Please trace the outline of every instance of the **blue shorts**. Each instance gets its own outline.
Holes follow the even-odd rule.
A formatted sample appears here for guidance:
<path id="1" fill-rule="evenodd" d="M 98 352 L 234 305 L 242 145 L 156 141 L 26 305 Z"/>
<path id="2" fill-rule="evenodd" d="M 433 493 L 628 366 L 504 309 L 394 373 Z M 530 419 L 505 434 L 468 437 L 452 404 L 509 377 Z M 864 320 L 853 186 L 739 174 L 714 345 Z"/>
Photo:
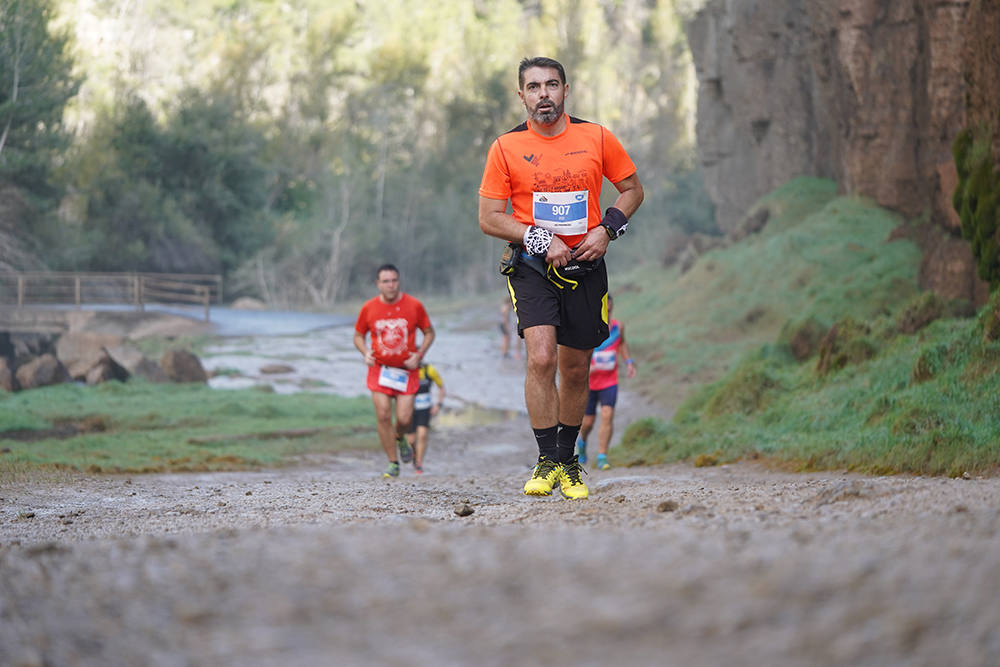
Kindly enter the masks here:
<path id="1" fill-rule="evenodd" d="M 618 389 L 618 384 L 599 390 L 590 390 L 589 393 L 585 415 L 592 416 L 596 415 L 596 410 L 598 403 L 605 406 L 615 407 L 617 399 Z"/>

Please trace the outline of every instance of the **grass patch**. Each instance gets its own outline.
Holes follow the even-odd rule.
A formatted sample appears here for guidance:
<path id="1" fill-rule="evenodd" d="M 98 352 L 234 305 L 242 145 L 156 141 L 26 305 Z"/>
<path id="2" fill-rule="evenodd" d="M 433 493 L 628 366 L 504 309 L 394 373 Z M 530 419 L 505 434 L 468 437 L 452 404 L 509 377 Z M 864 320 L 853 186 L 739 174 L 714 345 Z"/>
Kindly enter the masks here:
<path id="1" fill-rule="evenodd" d="M 92 387 L 67 384 L 0 396 L 0 440 L 7 451 L 0 455 L 0 478 L 17 474 L 25 465 L 72 469 L 87 472 L 146 472 L 244 469 L 285 464 L 306 453 L 327 452 L 364 446 L 377 446 L 371 401 L 366 398 L 346 398 L 320 394 L 282 395 L 251 390 L 239 391 L 214 390 L 204 385 L 184 385 L 111 382 Z"/>
<path id="2" fill-rule="evenodd" d="M 864 322 L 887 312 L 918 293 L 917 281 L 921 252 L 911 241 L 887 241 L 901 219 L 867 200 L 837 196 L 835 183 L 822 179 L 802 178 L 793 180 L 756 204 L 770 209 L 769 222 L 760 233 L 730 247 L 708 252 L 684 275 L 675 268 L 641 266 L 623 273 L 615 282 L 616 314 L 628 327 L 630 349 L 645 363 L 637 385 L 654 398 L 675 405 L 694 387 L 722 376 L 752 347 L 775 341 L 789 322 L 812 318 L 824 329 L 848 315 Z"/>
<path id="3" fill-rule="evenodd" d="M 622 463 L 650 463 L 689 460 L 703 466 L 705 460 L 729 461 L 763 457 L 797 470 L 843 469 L 874 474 L 904 473 L 957 476 L 964 473 L 993 474 L 1000 466 L 1000 343 L 984 337 L 981 324 L 975 319 L 939 319 L 917 334 L 900 334 L 886 341 L 878 355 L 821 373 L 815 359 L 799 364 L 791 355 L 773 354 L 767 345 L 748 355 L 727 375 L 691 394 L 669 423 L 653 419 L 630 425 L 616 457 Z"/>
<path id="4" fill-rule="evenodd" d="M 620 464 L 691 461 L 704 466 L 749 458 L 769 460 L 796 470 L 843 469 L 877 474 L 900 473 L 947 475 L 991 473 L 1000 467 L 1000 345 L 992 325 L 1000 305 L 992 303 L 976 318 L 952 317 L 958 309 L 920 294 L 916 284 L 921 254 L 910 241 L 887 241 L 901 220 L 865 200 L 836 196 L 831 182 L 798 178 L 760 202 L 771 209 L 770 223 L 756 238 L 703 256 L 688 273 L 632 274 L 616 299 L 617 314 L 628 324 L 630 348 L 642 360 L 642 389 L 651 396 L 681 404 L 671 421 L 649 419 L 630 424 L 614 457 Z"/>
<path id="5" fill-rule="evenodd" d="M 150 359 L 159 361 L 168 350 L 177 348 L 188 350 L 197 356 L 202 356 L 206 348 L 212 344 L 215 339 L 207 334 L 198 334 L 172 337 L 152 336 L 132 341 L 132 344 Z"/>

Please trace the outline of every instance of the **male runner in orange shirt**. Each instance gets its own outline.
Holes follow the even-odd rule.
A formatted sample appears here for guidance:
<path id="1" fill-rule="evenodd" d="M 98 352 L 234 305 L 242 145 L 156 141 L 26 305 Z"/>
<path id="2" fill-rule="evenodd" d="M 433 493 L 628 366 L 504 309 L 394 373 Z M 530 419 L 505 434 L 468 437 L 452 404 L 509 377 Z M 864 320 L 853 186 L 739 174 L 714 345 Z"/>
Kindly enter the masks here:
<path id="1" fill-rule="evenodd" d="M 517 92 L 528 114 L 528 121 L 497 138 L 490 147 L 479 193 L 479 224 L 484 233 L 519 245 L 520 260 L 508 275 L 508 285 L 518 322 L 518 332 L 525 340 L 528 360 L 525 384 L 526 403 L 539 452 L 538 461 L 523 491 L 529 495 L 549 495 L 557 482 L 564 497 L 585 498 L 589 496 L 574 449 L 587 402 L 589 362 L 592 350 L 608 337 L 607 275 L 603 257 L 611 240 L 620 236 L 644 197 L 635 166 L 615 136 L 602 126 L 565 115 L 564 104 L 569 89 L 562 64 L 550 58 L 538 57 L 520 61 Z M 614 184 L 620 195 L 602 216 L 599 200 L 604 177 Z M 513 214 L 506 212 L 509 200 Z"/>
<path id="2" fill-rule="evenodd" d="M 419 384 L 419 366 L 424 355 L 434 340 L 435 334 L 426 311 L 420 301 L 400 290 L 399 271 L 393 264 L 383 264 L 376 272 L 376 284 L 379 294 L 363 305 L 357 319 L 353 341 L 368 367 L 367 384 L 371 394 L 376 414 L 378 436 L 389 461 L 384 477 L 397 477 L 400 471 L 399 459 L 409 463 L 413 453 L 405 438 L 412 419 L 415 395 Z M 423 336 L 419 349 L 416 344 L 416 330 L 423 331 Z M 395 402 L 396 423 L 394 428 L 392 418 L 393 398 Z M 366 344 L 367 334 L 371 334 L 371 347 Z"/>

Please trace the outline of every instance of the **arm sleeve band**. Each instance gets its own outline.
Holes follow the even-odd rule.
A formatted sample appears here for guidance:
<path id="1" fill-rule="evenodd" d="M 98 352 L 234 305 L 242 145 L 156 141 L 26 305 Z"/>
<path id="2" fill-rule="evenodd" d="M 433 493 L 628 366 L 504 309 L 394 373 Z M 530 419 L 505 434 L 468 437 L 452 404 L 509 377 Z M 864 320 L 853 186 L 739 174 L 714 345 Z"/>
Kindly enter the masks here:
<path id="1" fill-rule="evenodd" d="M 612 206 L 607 209 L 604 217 L 601 222 L 602 225 L 606 225 L 618 235 L 621 235 L 628 224 L 628 220 L 623 212 L 619 209 Z"/>
<path id="2" fill-rule="evenodd" d="M 546 229 L 536 226 L 530 226 L 525 232 L 523 239 L 523 246 L 526 252 L 530 255 L 538 257 L 544 257 L 547 253 L 553 238 L 553 233 Z"/>

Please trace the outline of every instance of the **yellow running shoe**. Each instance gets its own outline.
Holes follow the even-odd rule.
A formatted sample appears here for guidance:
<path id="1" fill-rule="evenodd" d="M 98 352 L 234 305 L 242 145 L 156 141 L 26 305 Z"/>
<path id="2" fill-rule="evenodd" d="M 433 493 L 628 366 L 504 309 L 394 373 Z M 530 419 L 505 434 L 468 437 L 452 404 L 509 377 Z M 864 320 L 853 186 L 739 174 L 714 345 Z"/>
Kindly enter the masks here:
<path id="1" fill-rule="evenodd" d="M 577 456 L 573 456 L 572 462 L 561 464 L 559 475 L 560 491 L 567 499 L 585 499 L 589 497 L 589 490 L 582 480 L 581 473 L 585 472 L 579 461 Z"/>
<path id="2" fill-rule="evenodd" d="M 559 463 L 540 457 L 533 471 L 532 477 L 525 483 L 524 488 L 525 495 L 531 495 L 546 496 L 551 495 L 553 487 L 560 476 L 561 468 Z"/>

